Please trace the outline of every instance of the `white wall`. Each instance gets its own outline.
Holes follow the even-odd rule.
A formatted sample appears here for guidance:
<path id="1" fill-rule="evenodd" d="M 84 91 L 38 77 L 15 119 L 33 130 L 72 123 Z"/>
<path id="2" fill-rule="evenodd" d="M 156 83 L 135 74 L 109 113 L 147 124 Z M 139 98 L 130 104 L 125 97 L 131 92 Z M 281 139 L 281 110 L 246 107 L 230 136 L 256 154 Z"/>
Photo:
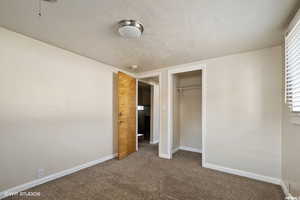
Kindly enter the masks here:
<path id="1" fill-rule="evenodd" d="M 113 149 L 115 142 L 113 132 L 113 74 L 109 67 L 103 64 L 45 44 L 15 33 L 0 28 L 0 132 L 1 136 L 0 143 L 0 191 L 37 179 L 37 170 L 43 167 L 46 176 L 114 153 Z"/>
<path id="2" fill-rule="evenodd" d="M 206 147 L 206 162 L 235 169 L 241 170 L 275 178 L 281 178 L 281 111 L 282 96 L 281 92 L 282 88 L 282 60 L 281 47 L 275 47 L 271 48 L 219 58 L 206 61 L 207 67 L 207 132 L 205 141 Z"/>
<path id="3" fill-rule="evenodd" d="M 286 186 L 289 187 L 291 193 L 295 196 L 300 196 L 300 172 L 299 168 L 300 164 L 300 155 L 299 157 L 300 147 L 299 143 L 300 141 L 300 115 L 294 114 L 290 112 L 286 104 L 283 101 L 283 114 L 282 118 L 283 122 L 282 131 L 282 178 Z M 289 31 L 293 27 L 296 22 L 300 19 L 300 9 L 291 23 L 288 29 Z M 284 64 L 281 65 L 284 67 Z"/>
<path id="4" fill-rule="evenodd" d="M 161 89 L 160 87 L 161 93 L 161 125 L 161 129 L 159 149 L 159 155 L 162 157 L 166 158 L 170 158 L 170 157 L 172 150 L 171 138 L 168 134 L 168 87 L 168 74 L 167 70 L 162 70 L 161 73 Z M 152 72 L 147 72 L 150 73 Z M 148 73 L 143 73 L 146 74 Z"/>
<path id="5" fill-rule="evenodd" d="M 157 143 L 159 142 L 160 128 L 160 91 L 159 84 L 157 83 L 155 83 L 153 87 L 153 107 L 153 113 L 152 117 L 153 121 L 153 128 L 152 143 Z"/>
<path id="6" fill-rule="evenodd" d="M 177 76 L 175 74 L 173 77 L 173 119 L 170 120 L 173 120 L 173 136 L 172 151 L 175 152 L 180 146 L 180 139 L 181 141 L 180 134 L 180 97 L 177 88 L 179 85 L 179 80 Z"/>
<path id="7" fill-rule="evenodd" d="M 300 173 L 299 169 L 300 163 L 300 158 L 299 154 L 300 150 L 299 144 L 300 138 L 300 115 L 296 115 L 291 113 L 288 108 L 286 104 L 283 104 L 283 114 L 282 145 L 282 178 L 287 187 L 289 187 L 291 193 L 295 196 L 300 196 Z"/>
<path id="8" fill-rule="evenodd" d="M 189 66 L 206 65 L 206 108 L 207 112 L 206 121 L 205 156 L 208 163 L 233 169 L 236 169 L 252 173 L 277 179 L 281 177 L 281 134 L 282 96 L 281 92 L 282 88 L 282 54 L 280 45 L 275 47 L 243 53 L 182 65 L 172 67 L 171 69 L 178 68 L 184 68 Z M 168 116 L 168 96 L 168 69 L 158 70 L 162 72 L 162 110 L 163 117 L 162 122 L 161 154 L 169 154 Z M 144 75 L 154 73 L 153 71 L 139 74 Z"/>

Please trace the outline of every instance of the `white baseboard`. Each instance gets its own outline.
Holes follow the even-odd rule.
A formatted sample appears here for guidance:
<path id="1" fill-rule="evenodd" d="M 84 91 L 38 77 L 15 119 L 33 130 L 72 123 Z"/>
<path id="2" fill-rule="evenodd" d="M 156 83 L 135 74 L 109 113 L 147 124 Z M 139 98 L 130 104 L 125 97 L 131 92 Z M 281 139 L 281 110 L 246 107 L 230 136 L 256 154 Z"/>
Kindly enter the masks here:
<path id="1" fill-rule="evenodd" d="M 202 153 L 202 150 L 200 149 L 198 149 L 186 146 L 180 146 L 178 147 L 173 149 L 172 151 L 173 155 L 175 153 L 179 150 L 190 151 L 191 152 Z"/>
<path id="2" fill-rule="evenodd" d="M 281 181 L 280 179 L 266 176 L 253 173 L 240 170 L 234 169 L 229 168 L 220 166 L 213 164 L 208 163 L 204 163 L 203 167 L 219 171 L 227 173 L 232 174 L 249 178 L 257 180 L 274 184 L 279 185 L 281 185 Z"/>
<path id="3" fill-rule="evenodd" d="M 281 183 L 281 187 L 285 195 L 285 197 L 292 197 L 292 195 L 291 195 L 287 186 L 282 179 Z"/>
<path id="4" fill-rule="evenodd" d="M 117 155 L 118 154 L 113 154 L 101 158 L 72 168 L 59 172 L 50 175 L 33 181 L 17 186 L 4 191 L 0 192 L 0 199 L 2 199 L 10 195 L 11 194 L 13 194 L 27 190 L 31 188 L 42 184 L 48 182 L 62 177 L 76 172 L 83 169 L 87 168 L 100 163 L 110 160 L 116 157 Z"/>
<path id="5" fill-rule="evenodd" d="M 150 144 L 158 144 L 159 142 L 159 140 L 155 140 L 157 141 L 150 141 Z"/>
<path id="6" fill-rule="evenodd" d="M 194 152 L 198 153 L 202 153 L 202 149 L 199 149 L 186 146 L 180 146 L 179 149 L 182 150 Z"/>
<path id="7" fill-rule="evenodd" d="M 179 149 L 180 151 L 180 147 L 176 147 L 178 148 L 174 148 L 172 151 L 172 154 L 176 153 Z"/>
<path id="8" fill-rule="evenodd" d="M 160 153 L 159 156 L 161 158 L 167 159 L 171 159 L 169 155 L 168 154 L 164 154 Z"/>

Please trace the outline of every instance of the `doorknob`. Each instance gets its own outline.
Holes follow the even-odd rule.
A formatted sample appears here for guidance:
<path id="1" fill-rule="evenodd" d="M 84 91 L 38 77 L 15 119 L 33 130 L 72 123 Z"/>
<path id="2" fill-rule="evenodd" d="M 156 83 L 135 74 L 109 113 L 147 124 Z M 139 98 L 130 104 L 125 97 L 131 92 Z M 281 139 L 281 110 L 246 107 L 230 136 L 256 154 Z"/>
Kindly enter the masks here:
<path id="1" fill-rule="evenodd" d="M 119 123 L 123 123 L 125 121 L 119 120 Z"/>

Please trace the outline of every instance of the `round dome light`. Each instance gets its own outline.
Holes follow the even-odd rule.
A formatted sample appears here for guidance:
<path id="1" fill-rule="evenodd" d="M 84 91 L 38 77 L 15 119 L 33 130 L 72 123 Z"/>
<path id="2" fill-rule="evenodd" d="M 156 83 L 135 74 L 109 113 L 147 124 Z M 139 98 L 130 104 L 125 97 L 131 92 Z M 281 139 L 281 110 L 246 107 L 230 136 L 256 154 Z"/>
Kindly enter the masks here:
<path id="1" fill-rule="evenodd" d="M 143 25 L 140 23 L 134 20 L 123 20 L 118 23 L 119 25 L 119 30 L 118 28 L 119 33 L 122 37 L 129 38 L 139 38 L 142 34 L 144 30 Z"/>

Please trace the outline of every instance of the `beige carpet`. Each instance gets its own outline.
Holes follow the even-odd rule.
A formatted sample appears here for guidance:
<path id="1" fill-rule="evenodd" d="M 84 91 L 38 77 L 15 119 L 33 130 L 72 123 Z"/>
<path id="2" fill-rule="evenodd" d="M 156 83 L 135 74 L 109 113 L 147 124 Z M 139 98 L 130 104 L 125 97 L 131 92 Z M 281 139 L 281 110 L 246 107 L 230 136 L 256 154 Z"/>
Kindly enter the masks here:
<path id="1" fill-rule="evenodd" d="M 194 153 L 183 151 L 179 151 L 174 155 L 173 160 L 167 160 L 158 158 L 156 145 L 148 145 L 143 144 L 139 152 L 133 154 L 121 161 L 116 160 L 112 160 L 92 167 L 62 178 L 31 189 L 29 191 L 42 193 L 40 197 L 10 197 L 6 199 L 16 199 L 69 200 L 146 200 L 154 199 L 165 200 L 280 200 L 284 199 L 283 194 L 279 186 L 274 185 L 241 177 L 227 174 L 207 169 L 200 167 L 201 154 Z"/>

